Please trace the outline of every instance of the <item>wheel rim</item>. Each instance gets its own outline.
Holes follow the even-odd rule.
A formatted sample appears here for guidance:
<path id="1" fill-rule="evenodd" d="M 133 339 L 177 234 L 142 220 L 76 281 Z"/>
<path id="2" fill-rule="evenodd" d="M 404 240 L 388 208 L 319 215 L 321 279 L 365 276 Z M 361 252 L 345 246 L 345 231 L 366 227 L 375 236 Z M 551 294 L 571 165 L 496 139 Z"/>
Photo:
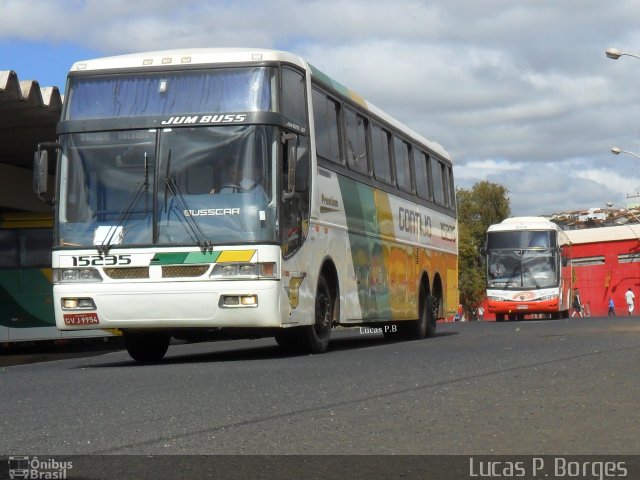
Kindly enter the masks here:
<path id="1" fill-rule="evenodd" d="M 431 318 L 432 318 L 434 322 L 438 317 L 440 301 L 439 297 L 433 295 L 432 300 Z"/>
<path id="2" fill-rule="evenodd" d="M 331 328 L 331 313 L 330 296 L 326 290 L 322 289 L 317 295 L 316 318 L 314 329 L 317 335 L 320 336 L 324 335 Z"/>

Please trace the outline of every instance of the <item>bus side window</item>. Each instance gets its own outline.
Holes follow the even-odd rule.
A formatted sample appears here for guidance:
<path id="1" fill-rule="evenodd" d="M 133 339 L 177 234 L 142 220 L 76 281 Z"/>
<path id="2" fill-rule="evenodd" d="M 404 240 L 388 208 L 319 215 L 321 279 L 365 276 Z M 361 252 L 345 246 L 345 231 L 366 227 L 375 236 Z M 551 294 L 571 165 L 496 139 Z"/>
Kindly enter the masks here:
<path id="1" fill-rule="evenodd" d="M 445 191 L 443 173 L 443 166 L 441 162 L 433 158 L 431 160 L 432 186 L 433 185 L 434 200 L 438 205 L 446 206 L 445 199 Z"/>
<path id="2" fill-rule="evenodd" d="M 317 154 L 321 157 L 338 164 L 342 163 L 340 154 L 338 118 L 339 120 L 339 107 L 338 103 L 329 98 L 321 91 L 314 89 L 312 95 L 314 114 L 316 137 L 316 144 Z"/>
<path id="3" fill-rule="evenodd" d="M 350 169 L 365 174 L 369 172 L 367 151 L 366 146 L 366 137 L 367 123 L 365 119 L 346 106 L 345 113 L 347 156 L 347 162 Z"/>
<path id="4" fill-rule="evenodd" d="M 51 229 L 24 229 L 20 235 L 20 264 L 24 267 L 51 267 L 51 252 L 53 240 Z"/>
<path id="5" fill-rule="evenodd" d="M 409 157 L 409 145 L 401 139 L 394 137 L 394 152 L 397 186 L 402 190 L 406 192 L 412 193 L 411 168 Z"/>
<path id="6" fill-rule="evenodd" d="M 19 249 L 16 232 L 11 230 L 0 231 L 0 251 L 2 251 L 2 255 L 0 255 L 0 268 L 17 268 L 19 265 Z"/>
<path id="7" fill-rule="evenodd" d="M 372 153 L 374 169 L 374 174 L 377 179 L 388 183 L 392 183 L 392 176 L 389 151 L 389 134 L 379 126 L 373 125 L 371 130 L 372 142 Z"/>
<path id="8" fill-rule="evenodd" d="M 282 113 L 296 122 L 302 127 L 307 127 L 307 117 L 305 89 L 305 80 L 303 74 L 297 71 L 287 67 L 283 67 L 282 72 Z"/>
<path id="9" fill-rule="evenodd" d="M 453 172 L 451 166 L 446 167 L 448 182 L 447 181 L 448 189 L 448 193 L 450 197 L 449 204 L 450 209 L 456 211 L 456 205 L 455 190 Z"/>
<path id="10" fill-rule="evenodd" d="M 413 150 L 414 164 L 414 174 L 416 191 L 419 197 L 426 200 L 431 200 L 431 191 L 429 179 L 429 157 L 424 153 L 414 148 Z"/>

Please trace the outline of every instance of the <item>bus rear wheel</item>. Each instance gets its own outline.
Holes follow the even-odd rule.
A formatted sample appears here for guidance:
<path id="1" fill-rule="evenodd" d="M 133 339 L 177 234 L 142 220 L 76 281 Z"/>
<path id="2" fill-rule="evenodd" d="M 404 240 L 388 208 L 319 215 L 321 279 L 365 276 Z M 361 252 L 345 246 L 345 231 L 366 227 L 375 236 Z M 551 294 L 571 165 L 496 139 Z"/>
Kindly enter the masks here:
<path id="1" fill-rule="evenodd" d="M 418 320 L 412 322 L 409 332 L 408 331 L 410 337 L 416 339 L 422 339 L 435 336 L 436 324 L 434 306 L 434 298 L 430 295 L 426 293 L 426 289 L 424 287 L 420 289 L 420 304 L 421 306 Z"/>
<path id="2" fill-rule="evenodd" d="M 436 334 L 437 320 L 440 309 L 440 299 L 437 297 L 431 295 L 427 295 L 426 300 L 426 310 L 429 314 L 427 326 L 427 332 L 426 334 L 427 338 L 433 338 Z"/>
<path id="3" fill-rule="evenodd" d="M 170 336 L 162 332 L 152 331 L 138 331 L 124 330 L 123 335 L 125 347 L 130 356 L 138 362 L 146 364 L 159 362 L 163 358 L 167 351 L 170 341 Z"/>

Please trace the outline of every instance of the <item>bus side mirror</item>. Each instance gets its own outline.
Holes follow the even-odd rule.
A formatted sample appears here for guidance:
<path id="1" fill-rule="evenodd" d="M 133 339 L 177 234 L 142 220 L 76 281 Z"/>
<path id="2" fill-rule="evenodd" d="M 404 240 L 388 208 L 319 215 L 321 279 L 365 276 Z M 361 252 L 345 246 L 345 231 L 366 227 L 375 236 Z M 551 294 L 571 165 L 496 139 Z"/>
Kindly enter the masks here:
<path id="1" fill-rule="evenodd" d="M 51 203 L 51 199 L 47 199 L 43 197 L 43 194 L 47 193 L 48 189 L 49 174 L 49 149 L 52 149 L 57 154 L 58 149 L 61 148 L 59 144 L 54 142 L 44 142 L 38 144 L 37 149 L 34 155 L 33 172 L 33 192 L 39 199 L 47 203 Z"/>
<path id="2" fill-rule="evenodd" d="M 34 155 L 33 176 L 33 190 L 36 196 L 42 200 L 42 195 L 47 192 L 48 174 L 48 152 L 46 149 L 42 150 L 39 149 Z"/>

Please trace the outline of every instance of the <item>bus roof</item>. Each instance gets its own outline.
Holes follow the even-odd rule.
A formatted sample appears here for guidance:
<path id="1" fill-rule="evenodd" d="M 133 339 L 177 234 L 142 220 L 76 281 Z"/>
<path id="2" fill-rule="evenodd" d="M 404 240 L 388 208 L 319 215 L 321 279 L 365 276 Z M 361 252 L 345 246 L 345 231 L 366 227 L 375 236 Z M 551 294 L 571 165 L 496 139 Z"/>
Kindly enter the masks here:
<path id="1" fill-rule="evenodd" d="M 562 229 L 556 224 L 543 217 L 511 217 L 504 220 L 500 223 L 491 225 L 488 229 L 487 232 L 500 231 L 523 230 L 551 230 L 562 231 Z"/>
<path id="2" fill-rule="evenodd" d="M 75 62 L 70 69 L 70 74 L 85 72 L 92 72 L 120 70 L 169 68 L 192 65 L 228 64 L 248 62 L 287 62 L 298 66 L 310 72 L 312 77 L 316 78 L 377 116 L 400 130 L 416 141 L 424 144 L 435 153 L 439 155 L 444 159 L 451 161 L 451 157 L 440 144 L 424 137 L 368 102 L 360 95 L 344 86 L 298 56 L 289 52 L 267 49 L 235 48 L 195 48 L 145 52 L 92 59 Z"/>
<path id="3" fill-rule="evenodd" d="M 170 67 L 205 64 L 254 62 L 267 61 L 284 61 L 299 65 L 304 68 L 308 68 L 308 64 L 298 56 L 283 51 L 264 49 L 232 48 L 195 48 L 193 49 L 180 49 L 144 52 L 92 59 L 75 62 L 72 66 L 70 72 L 122 69 L 128 69 L 158 67 Z"/>

